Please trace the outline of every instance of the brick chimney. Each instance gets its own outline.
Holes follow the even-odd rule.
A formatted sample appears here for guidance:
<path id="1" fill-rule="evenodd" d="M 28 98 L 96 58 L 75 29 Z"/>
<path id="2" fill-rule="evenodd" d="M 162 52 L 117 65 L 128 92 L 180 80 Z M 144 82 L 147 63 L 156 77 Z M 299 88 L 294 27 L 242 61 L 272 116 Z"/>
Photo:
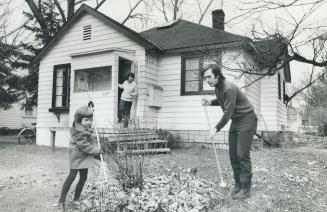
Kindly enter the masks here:
<path id="1" fill-rule="evenodd" d="M 225 12 L 224 14 L 223 10 L 220 9 L 212 11 L 212 27 L 216 29 L 223 30 L 224 32 L 224 28 Z"/>

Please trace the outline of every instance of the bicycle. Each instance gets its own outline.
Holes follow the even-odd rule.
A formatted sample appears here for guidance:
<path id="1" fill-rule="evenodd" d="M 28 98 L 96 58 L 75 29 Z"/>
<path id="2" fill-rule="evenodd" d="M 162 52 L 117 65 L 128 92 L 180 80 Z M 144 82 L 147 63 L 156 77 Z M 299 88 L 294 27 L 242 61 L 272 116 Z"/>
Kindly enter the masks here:
<path id="1" fill-rule="evenodd" d="M 18 141 L 18 142 L 20 145 L 31 144 L 35 144 L 36 142 L 36 123 L 31 123 L 32 127 L 24 127 L 19 133 L 17 137 Z"/>

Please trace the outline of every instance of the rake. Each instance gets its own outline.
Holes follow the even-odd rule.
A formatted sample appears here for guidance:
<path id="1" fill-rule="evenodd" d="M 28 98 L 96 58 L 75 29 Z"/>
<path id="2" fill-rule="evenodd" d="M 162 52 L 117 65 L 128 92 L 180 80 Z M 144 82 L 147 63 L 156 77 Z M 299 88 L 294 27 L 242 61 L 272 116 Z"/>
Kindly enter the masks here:
<path id="1" fill-rule="evenodd" d="M 217 152 L 214 141 L 212 137 L 208 138 L 211 140 L 213 147 L 216 161 L 218 169 L 218 173 L 220 177 L 220 181 L 219 186 L 222 187 L 227 187 L 227 185 L 224 181 L 221 170 L 221 168 Z M 206 119 L 209 130 L 211 129 L 211 127 L 208 114 L 207 108 L 208 107 L 204 106 L 203 105 L 206 117 Z"/>
<path id="2" fill-rule="evenodd" d="M 108 178 L 106 172 L 108 169 L 105 163 L 103 158 L 103 154 L 100 154 L 100 160 L 101 160 L 100 164 L 100 168 L 103 173 L 105 182 L 108 182 Z M 94 112 L 94 104 L 92 100 L 91 101 L 91 97 L 88 83 L 86 82 L 85 81 L 87 90 L 88 101 L 89 99 L 88 107 L 90 107 Z M 97 142 L 99 150 L 101 147 L 99 136 L 95 121 L 93 123 L 93 128 L 94 126 Z"/>

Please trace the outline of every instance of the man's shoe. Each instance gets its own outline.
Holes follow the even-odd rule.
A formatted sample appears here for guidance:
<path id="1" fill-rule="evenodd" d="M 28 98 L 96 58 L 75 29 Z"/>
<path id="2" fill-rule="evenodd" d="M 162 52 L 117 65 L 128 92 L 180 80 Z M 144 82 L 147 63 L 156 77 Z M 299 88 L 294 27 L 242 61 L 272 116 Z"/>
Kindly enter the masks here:
<path id="1" fill-rule="evenodd" d="M 239 192 L 232 196 L 234 200 L 235 199 L 239 199 L 242 200 L 250 197 L 251 195 L 250 189 L 248 189 L 242 188 Z"/>
<path id="2" fill-rule="evenodd" d="M 239 185 L 235 185 L 230 191 L 229 195 L 232 196 L 233 196 L 238 193 L 241 189 L 241 186 Z"/>
<path id="3" fill-rule="evenodd" d="M 59 203 L 54 204 L 54 207 L 58 210 L 66 211 L 65 210 L 65 203 L 61 202 L 57 202 Z"/>

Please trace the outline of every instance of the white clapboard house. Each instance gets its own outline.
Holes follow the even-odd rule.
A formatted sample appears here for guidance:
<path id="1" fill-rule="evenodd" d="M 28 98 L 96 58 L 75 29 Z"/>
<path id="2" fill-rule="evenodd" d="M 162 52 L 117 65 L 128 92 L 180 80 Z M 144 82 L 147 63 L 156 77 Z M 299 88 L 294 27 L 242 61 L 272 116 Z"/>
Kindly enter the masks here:
<path id="1" fill-rule="evenodd" d="M 203 97 L 214 98 L 213 89 L 207 86 L 202 80 L 199 74 L 205 64 L 213 60 L 222 64 L 223 73 L 241 87 L 252 83 L 249 86 L 242 88 L 253 104 L 259 117 L 259 124 L 258 131 L 266 131 L 277 132 L 287 123 L 287 114 L 284 102 L 285 82 L 291 81 L 289 66 L 275 74 L 267 76 L 259 80 L 255 81 L 258 76 L 245 74 L 240 78 L 236 78 L 238 66 L 250 62 L 259 72 L 267 69 L 265 60 L 275 52 L 269 51 L 268 55 L 261 55 L 258 49 L 277 45 L 272 41 L 254 42 L 249 38 L 224 31 L 224 14 L 222 10 L 213 11 L 213 27 L 208 27 L 183 20 L 179 20 L 169 24 L 138 33 L 124 26 L 112 19 L 86 5 L 82 5 L 73 16 L 59 31 L 37 56 L 34 61 L 40 63 L 37 117 L 37 145 L 49 145 L 54 132 L 56 146 L 67 146 L 69 138 L 69 128 L 72 124 L 74 113 L 79 106 L 86 105 L 90 98 L 95 104 L 95 118 L 98 127 L 110 127 L 110 123 L 117 123 L 117 116 L 119 97 L 118 82 L 122 82 L 130 72 L 135 72 L 138 86 L 138 95 L 133 104 L 132 111 L 132 116 L 160 128 L 169 130 L 185 142 L 206 142 L 208 128 L 204 111 L 200 104 Z M 222 114 L 219 107 L 209 107 L 210 122 L 213 127 L 219 120 Z M 217 142 L 227 142 L 228 126 L 215 138 Z"/>
<path id="2" fill-rule="evenodd" d="M 36 110 L 25 110 L 21 108 L 21 104 L 17 104 L 19 103 L 13 105 L 11 109 L 5 110 L 0 110 L 0 128 L 17 129 L 19 129 L 25 127 L 31 127 L 33 122 L 34 124 L 36 121 Z"/>

